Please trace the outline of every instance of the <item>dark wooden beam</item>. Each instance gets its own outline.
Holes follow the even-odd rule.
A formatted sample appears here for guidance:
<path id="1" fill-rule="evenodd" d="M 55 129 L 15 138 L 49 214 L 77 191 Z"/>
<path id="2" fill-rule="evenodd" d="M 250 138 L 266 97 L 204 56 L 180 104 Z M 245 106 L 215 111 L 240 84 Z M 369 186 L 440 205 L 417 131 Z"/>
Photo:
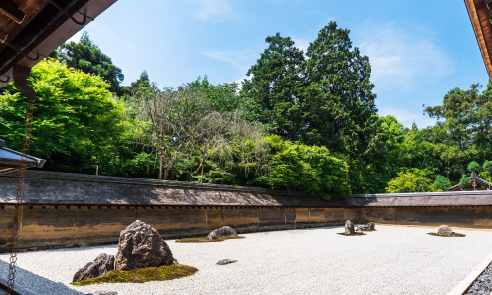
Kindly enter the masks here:
<path id="1" fill-rule="evenodd" d="M 8 0 L 0 0 L 0 12 L 5 15 L 12 20 L 19 24 L 21 24 L 25 18 L 26 14 L 20 10 Z"/>

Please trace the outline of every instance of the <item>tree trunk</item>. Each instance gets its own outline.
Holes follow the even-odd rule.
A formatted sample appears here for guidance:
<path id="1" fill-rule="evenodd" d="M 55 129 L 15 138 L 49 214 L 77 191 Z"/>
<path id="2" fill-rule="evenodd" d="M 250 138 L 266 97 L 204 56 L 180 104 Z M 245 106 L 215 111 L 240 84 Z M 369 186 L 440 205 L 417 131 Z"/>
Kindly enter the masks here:
<path id="1" fill-rule="evenodd" d="M 465 177 L 465 173 L 466 173 L 462 162 L 460 162 L 460 166 L 462 177 Z"/>
<path id="2" fill-rule="evenodd" d="M 159 180 L 162 180 L 162 174 L 163 158 L 163 152 L 161 148 L 160 151 L 160 157 L 159 172 Z"/>
<path id="3" fill-rule="evenodd" d="M 200 165 L 201 167 L 201 183 L 203 183 L 203 179 L 204 165 L 202 161 Z"/>

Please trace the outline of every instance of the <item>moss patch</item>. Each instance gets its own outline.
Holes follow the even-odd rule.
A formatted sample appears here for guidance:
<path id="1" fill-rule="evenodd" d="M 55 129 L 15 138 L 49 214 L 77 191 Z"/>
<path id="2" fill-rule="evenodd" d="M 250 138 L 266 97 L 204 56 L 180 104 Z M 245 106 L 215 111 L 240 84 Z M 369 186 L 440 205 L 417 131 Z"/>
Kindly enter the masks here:
<path id="1" fill-rule="evenodd" d="M 428 234 L 433 236 L 448 237 L 464 237 L 467 235 L 456 233 L 453 235 L 443 235 L 435 233 L 428 233 Z"/>
<path id="2" fill-rule="evenodd" d="M 364 230 L 364 232 L 369 232 L 378 231 L 375 229 L 371 229 L 367 230 Z"/>
<path id="3" fill-rule="evenodd" d="M 196 243 L 215 242 L 219 242 L 224 241 L 230 239 L 242 239 L 246 237 L 242 236 L 235 236 L 237 237 L 229 236 L 224 236 L 226 237 L 221 237 L 214 240 L 210 240 L 206 237 L 194 238 L 190 238 L 177 240 L 174 242 L 181 243 Z"/>
<path id="4" fill-rule="evenodd" d="M 367 235 L 364 233 L 357 233 L 357 232 L 353 234 L 339 233 L 336 234 L 347 236 L 358 236 Z"/>
<path id="5" fill-rule="evenodd" d="M 105 275 L 99 277 L 81 281 L 79 282 L 73 282 L 70 284 L 77 286 L 84 286 L 93 284 L 108 283 L 142 283 L 152 281 L 160 281 L 176 279 L 192 275 L 196 273 L 198 269 L 191 266 L 176 264 L 157 267 L 152 267 L 135 269 L 128 271 L 120 271 L 114 270 Z"/>

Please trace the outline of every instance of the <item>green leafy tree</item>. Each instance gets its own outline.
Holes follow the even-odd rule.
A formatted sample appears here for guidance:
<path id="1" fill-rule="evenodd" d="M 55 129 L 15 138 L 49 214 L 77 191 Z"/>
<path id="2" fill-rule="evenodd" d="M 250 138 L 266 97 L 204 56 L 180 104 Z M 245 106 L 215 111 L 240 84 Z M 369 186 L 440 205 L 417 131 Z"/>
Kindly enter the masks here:
<path id="1" fill-rule="evenodd" d="M 489 181 L 489 182 L 491 181 L 492 169 L 492 161 L 488 161 L 488 160 L 484 162 L 483 167 L 483 172 L 484 170 L 487 174 Z"/>
<path id="2" fill-rule="evenodd" d="M 201 88 L 204 92 L 213 111 L 214 110 L 222 113 L 225 112 L 230 112 L 240 108 L 246 111 L 250 109 L 251 103 L 243 96 L 239 96 L 239 87 L 237 83 L 225 83 L 217 85 L 213 85 L 208 81 L 208 77 L 205 75 L 203 79 L 199 77 L 194 81 L 188 84 L 189 87 L 196 88 Z"/>
<path id="3" fill-rule="evenodd" d="M 279 188 L 297 191 L 303 191 L 320 194 L 327 199 L 327 193 L 332 193 L 351 194 L 349 181 L 348 166 L 346 162 L 331 155 L 326 147 L 310 146 L 283 140 L 277 135 L 271 135 L 267 140 L 271 149 L 269 164 L 272 173 L 263 178 L 272 188 Z"/>
<path id="4" fill-rule="evenodd" d="M 375 104 L 376 95 L 372 93 L 373 85 L 370 81 L 371 68 L 369 62 L 369 57 L 361 55 L 357 47 L 353 48 L 349 35 L 349 30 L 339 28 L 335 22 L 331 22 L 321 29 L 316 40 L 309 45 L 306 55 L 307 57 L 305 70 L 308 83 L 303 92 L 303 99 L 307 121 L 307 126 L 305 143 L 326 146 L 332 153 L 344 155 L 351 168 L 351 183 L 353 191 L 362 193 L 384 190 L 383 182 L 377 186 L 370 186 L 379 176 L 388 177 L 391 173 L 388 168 L 385 150 L 387 138 L 387 134 L 381 131 L 379 118 Z"/>
<path id="5" fill-rule="evenodd" d="M 491 116 L 492 99 L 490 85 L 483 95 L 479 92 L 480 86 L 477 83 L 468 90 L 463 90 L 456 88 L 449 91 L 444 97 L 442 106 L 426 107 L 425 112 L 431 117 L 446 120 L 436 124 L 436 128 L 441 129 L 439 149 L 443 160 L 459 165 L 461 172 L 461 176 L 465 176 L 465 164 L 473 158 L 483 158 L 491 153 L 491 148 L 490 144 L 491 140 L 492 128 L 490 116 Z"/>
<path id="6" fill-rule="evenodd" d="M 58 58 L 70 67 L 82 70 L 85 74 L 100 75 L 104 80 L 110 84 L 110 91 L 119 95 L 121 95 L 123 90 L 120 86 L 120 84 L 124 79 L 121 69 L 113 64 L 111 58 L 103 53 L 102 52 L 99 47 L 90 40 L 87 32 L 84 32 L 79 42 L 77 43 L 73 41 L 61 45 L 51 56 Z"/>
<path id="7" fill-rule="evenodd" d="M 437 191 L 446 191 L 450 186 L 450 180 L 447 178 L 441 175 L 437 175 L 435 180 L 433 184 L 433 188 Z"/>
<path id="8" fill-rule="evenodd" d="M 480 170 L 480 165 L 475 161 L 473 161 L 468 164 L 467 169 L 468 171 L 478 173 Z"/>
<path id="9" fill-rule="evenodd" d="M 44 169 L 54 171 L 85 173 L 93 174 L 99 165 L 99 173 L 105 175 L 118 175 L 125 176 L 141 174 L 141 170 L 127 167 L 133 165 L 125 160 L 134 157 L 136 152 L 122 142 L 126 129 L 124 120 L 125 114 L 125 108 L 123 102 L 112 96 L 108 85 L 100 76 L 84 74 L 82 71 L 69 68 L 56 59 L 47 58 L 34 67 L 28 80 L 28 84 L 35 89 L 37 96 L 35 103 L 31 150 L 32 155 L 48 160 Z M 26 100 L 25 94 L 17 89 L 11 83 L 2 89 L 0 97 L 0 115 L 4 120 L 4 124 L 0 125 L 0 134 L 8 141 L 10 148 L 21 149 L 24 124 Z"/>
<path id="10" fill-rule="evenodd" d="M 412 168 L 405 172 L 399 172 L 397 177 L 392 179 L 388 184 L 388 187 L 385 188 L 388 193 L 397 193 L 420 192 L 429 192 L 433 191 L 433 173 L 429 172 L 429 171 Z"/>
<path id="11" fill-rule="evenodd" d="M 251 106 L 251 111 L 254 118 L 265 125 L 266 131 L 271 134 L 276 134 L 281 136 L 285 139 L 296 141 L 302 140 L 303 132 L 306 127 L 305 112 L 303 109 L 303 97 L 301 96 L 304 83 L 304 76 L 303 72 L 304 64 L 304 56 L 303 52 L 294 46 L 295 42 L 289 37 L 282 37 L 279 32 L 276 35 L 267 37 L 266 41 L 269 45 L 268 47 L 254 65 L 248 70 L 247 75 L 251 80 L 245 79 L 242 86 L 241 95 L 255 104 Z"/>

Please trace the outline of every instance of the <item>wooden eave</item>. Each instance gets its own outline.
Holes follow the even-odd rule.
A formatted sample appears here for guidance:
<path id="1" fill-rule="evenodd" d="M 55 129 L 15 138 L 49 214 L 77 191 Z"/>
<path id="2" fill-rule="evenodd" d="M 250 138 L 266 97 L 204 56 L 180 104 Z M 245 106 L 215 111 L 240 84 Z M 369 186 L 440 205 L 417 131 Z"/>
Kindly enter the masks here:
<path id="1" fill-rule="evenodd" d="M 18 23 L 10 16 L 0 11 L 0 47 L 0 87 L 5 86 L 8 82 L 12 81 L 12 69 L 15 64 L 20 64 L 28 67 L 32 67 L 47 56 L 54 50 L 82 29 L 84 26 L 95 18 L 115 2 L 117 0 L 55 0 L 53 1 L 65 11 L 61 11 L 47 0 L 5 0 L 15 6 L 20 13 L 26 14 L 21 23 Z M 85 24 L 81 25 L 73 21 L 69 16 L 79 21 L 84 20 L 84 14 L 87 16 Z M 7 35 L 4 41 L 1 37 Z"/>
<path id="2" fill-rule="evenodd" d="M 464 0 L 469 16 L 477 41 L 486 69 L 490 79 L 492 80 L 492 26 L 491 21 L 489 15 L 492 15 L 492 3 L 487 6 L 487 3 L 491 0 Z"/>

